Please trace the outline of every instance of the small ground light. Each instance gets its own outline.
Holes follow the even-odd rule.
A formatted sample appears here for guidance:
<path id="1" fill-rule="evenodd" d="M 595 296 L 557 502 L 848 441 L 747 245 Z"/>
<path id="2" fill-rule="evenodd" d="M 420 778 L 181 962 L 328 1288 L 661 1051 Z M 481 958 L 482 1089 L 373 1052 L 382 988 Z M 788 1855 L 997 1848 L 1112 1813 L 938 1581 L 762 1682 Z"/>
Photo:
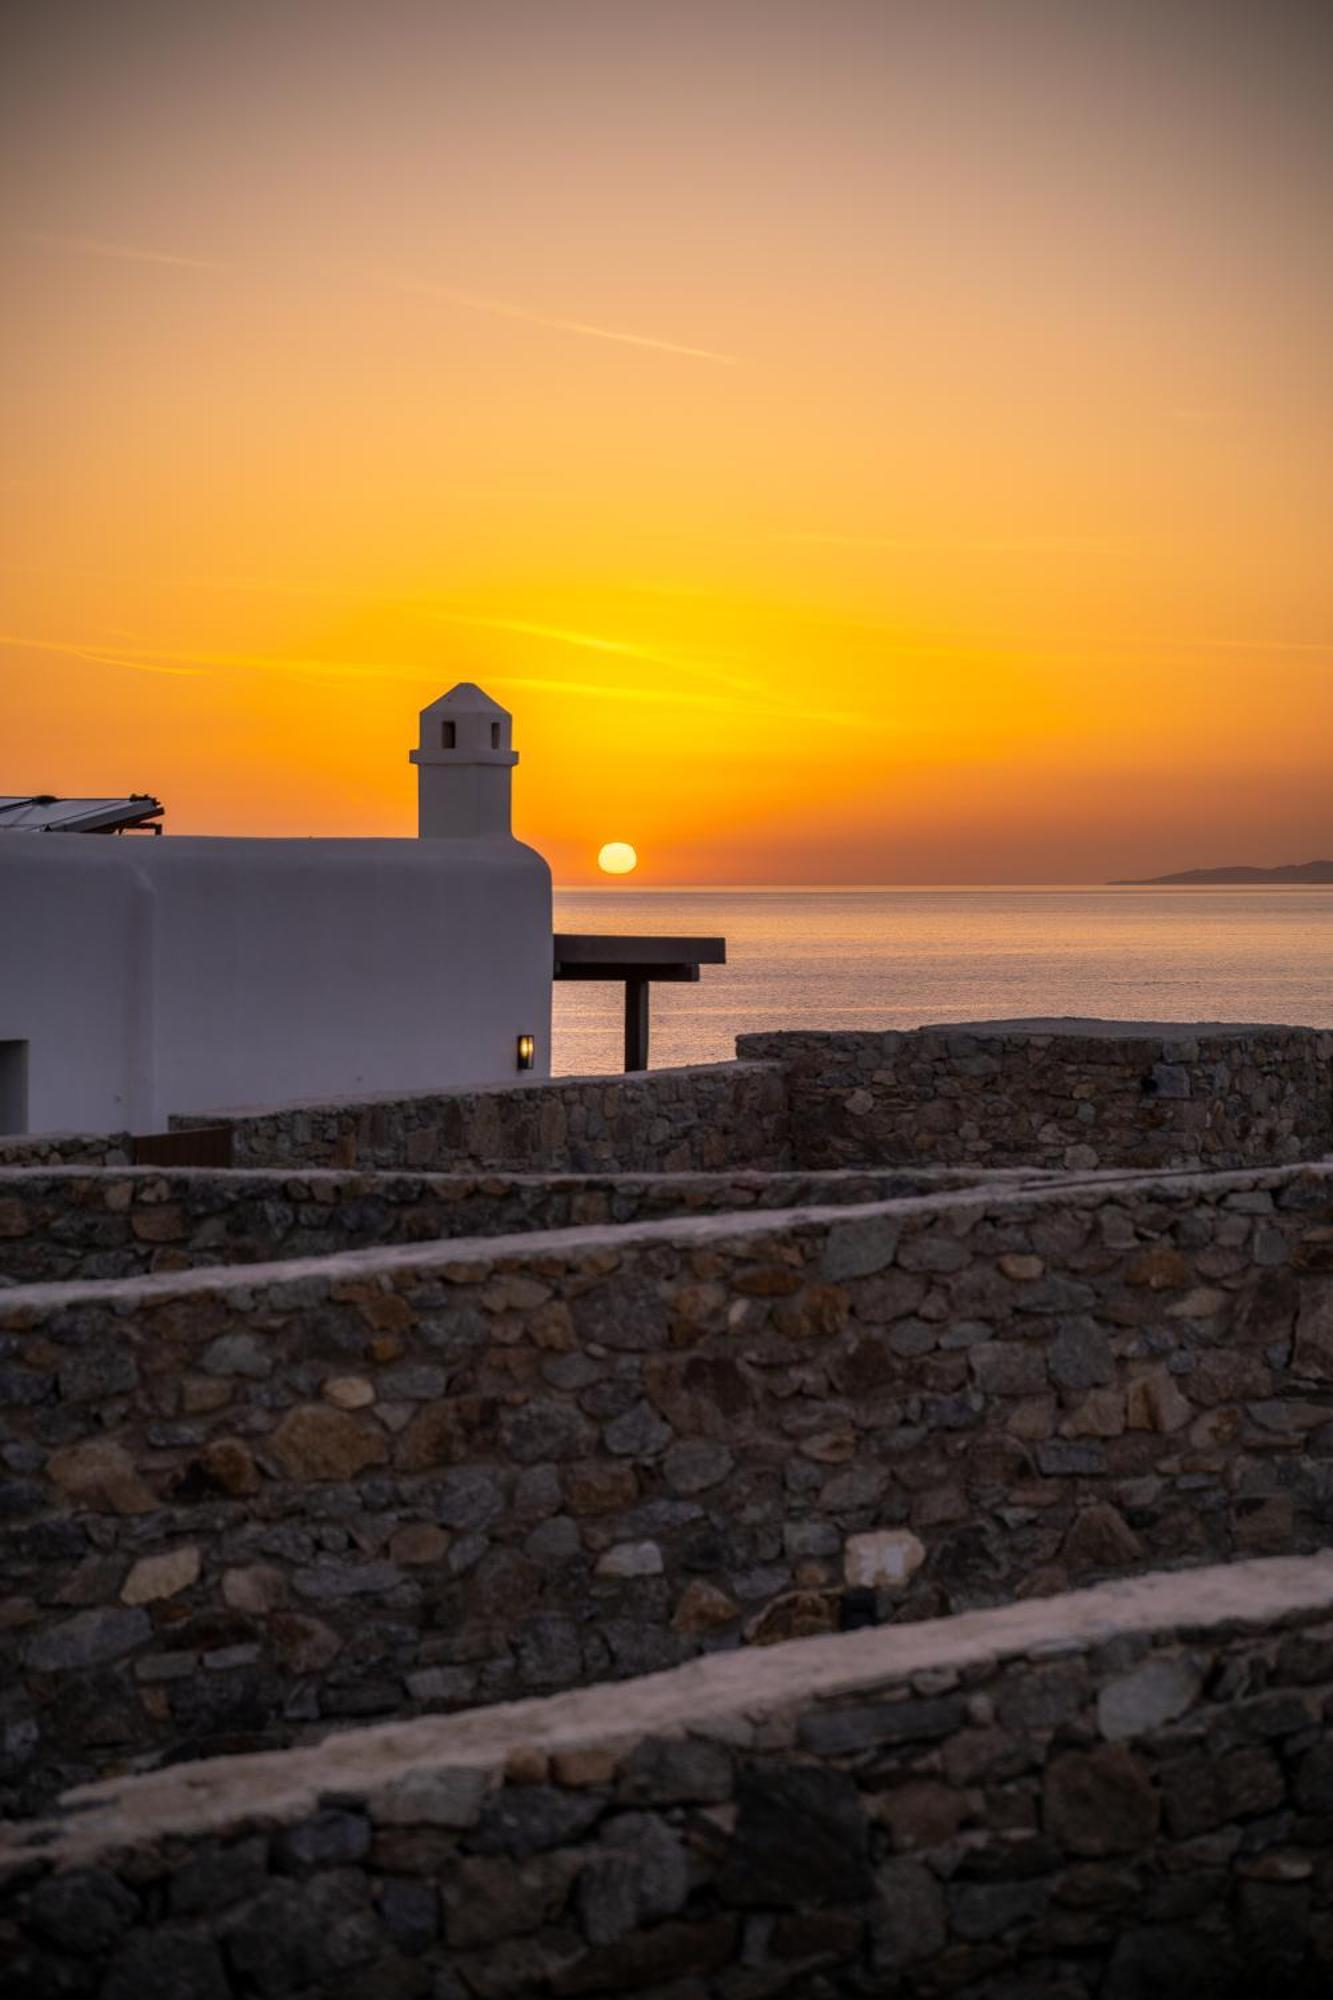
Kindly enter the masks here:
<path id="1" fill-rule="evenodd" d="M 516 1048 L 516 1066 L 520 1071 L 533 1069 L 535 1056 L 535 1037 L 530 1034 L 521 1034 L 517 1037 Z"/>

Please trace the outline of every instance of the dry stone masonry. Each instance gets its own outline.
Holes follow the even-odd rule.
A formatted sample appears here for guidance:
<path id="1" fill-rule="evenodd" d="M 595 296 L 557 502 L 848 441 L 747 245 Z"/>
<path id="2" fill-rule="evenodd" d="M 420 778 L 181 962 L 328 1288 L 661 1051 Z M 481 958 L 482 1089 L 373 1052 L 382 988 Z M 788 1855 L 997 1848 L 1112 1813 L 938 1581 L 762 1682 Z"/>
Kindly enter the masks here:
<path id="1" fill-rule="evenodd" d="M 125 1135 L 0 1144 L 0 1805 L 15 1818 L 0 1846 L 0 1992 L 113 2000 L 640 1994 L 658 2000 L 902 1994 L 910 2000 L 1177 2000 L 1326 1994 L 1333 1976 L 1333 1162 L 1332 1037 L 1303 1030 L 1004 1022 L 907 1034 L 749 1037 L 740 1065 L 229 1115 L 235 1170 L 128 1167 Z"/>
<path id="2" fill-rule="evenodd" d="M 1290 1027 L 1129 1023 L 1076 1019 L 971 1023 L 898 1032 L 750 1034 L 737 1045 L 745 1059 L 778 1063 L 786 1073 L 796 1156 L 802 1166 L 830 1167 L 892 1162 L 1044 1167 L 1078 1172 L 1110 1167 L 1237 1167 L 1320 1157 L 1333 1150 L 1333 1033 Z"/>
<path id="3" fill-rule="evenodd" d="M 1333 1960 L 1333 1757 L 1326 1725 L 1333 1700 L 1333 1561 L 1327 1554 L 1162 1577 L 931 1624 L 733 1654 L 634 1683 L 610 1703 L 599 1690 L 334 1737 L 321 1747 L 103 1783 L 70 1798 L 67 1815 L 0 1841 L 9 1995 L 96 1994 L 107 2000 L 350 1995 L 492 2000 L 635 1994 L 658 2000 L 756 2000 L 763 1995 L 1050 1996 L 1050 2000 L 1233 2000 L 1323 1995 Z"/>
<path id="4" fill-rule="evenodd" d="M 538 1079 L 501 1089 L 443 1091 L 437 1095 L 292 1106 L 273 1111 L 181 1115 L 171 1118 L 172 1129 L 227 1126 L 236 1166 L 306 1165 L 447 1171 L 479 1167 L 521 1172 L 538 1165 L 550 1172 L 664 1172 L 757 1166 L 773 1169 L 789 1162 L 787 1099 L 783 1072 L 773 1064 L 736 1062 L 618 1077 Z"/>
<path id="5" fill-rule="evenodd" d="M 350 1252 L 333 1258 L 0 1291 L 7 1485 L 5 1769 L 22 1809 L 109 1762 L 282 1742 L 355 1717 L 474 1702 L 656 1670 L 693 1652 L 1057 1591 L 1087 1577 L 1323 1544 L 1333 1500 L 1333 1164 L 1228 1176 L 1108 1177 L 1076 1186 L 976 1188 L 851 1207 L 685 1218 Z"/>

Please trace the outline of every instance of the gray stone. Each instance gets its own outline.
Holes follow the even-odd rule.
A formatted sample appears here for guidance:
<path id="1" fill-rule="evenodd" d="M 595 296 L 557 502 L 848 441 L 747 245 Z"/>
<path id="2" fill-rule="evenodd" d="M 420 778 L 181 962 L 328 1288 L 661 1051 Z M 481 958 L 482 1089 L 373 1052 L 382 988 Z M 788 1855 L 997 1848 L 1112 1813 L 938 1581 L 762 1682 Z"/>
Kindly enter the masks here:
<path id="1" fill-rule="evenodd" d="M 731 1796 L 733 1782 L 732 1757 L 724 1745 L 698 1736 L 645 1738 L 635 1747 L 623 1766 L 619 1791 L 622 1801 L 646 1805 L 719 1802 Z"/>
<path id="2" fill-rule="evenodd" d="M 1187 1656 L 1150 1659 L 1137 1669 L 1106 1684 L 1097 1699 L 1097 1720 L 1102 1735 L 1112 1741 L 1124 1740 L 1153 1730 L 1183 1714 L 1198 1697 L 1203 1679 L 1195 1663 Z"/>
<path id="3" fill-rule="evenodd" d="M 123 1347 L 107 1345 L 74 1354 L 61 1363 L 58 1377 L 61 1398 L 66 1402 L 99 1402 L 132 1392 L 138 1381 L 138 1369 L 132 1357 Z"/>
<path id="4" fill-rule="evenodd" d="M 615 1815 L 601 1830 L 601 1844 L 629 1861 L 634 1871 L 637 1888 L 637 1919 L 643 1922 L 655 1922 L 682 1909 L 690 1891 L 690 1861 L 682 1840 L 660 1817 L 649 1813 L 628 1812 Z"/>
<path id="5" fill-rule="evenodd" d="M 1018 1925 L 1032 1923 L 1043 1913 L 1050 1892 L 1048 1883 L 1038 1880 L 954 1883 L 947 1891 L 947 1903 L 951 1925 L 956 1934 L 969 1942 L 983 1942 L 1000 1935 Z"/>
<path id="6" fill-rule="evenodd" d="M 897 1251 L 900 1229 L 895 1219 L 872 1217 L 833 1225 L 828 1231 L 822 1263 L 823 1277 L 834 1282 L 873 1275 L 892 1264 Z"/>
<path id="7" fill-rule="evenodd" d="M 1051 1378 L 1062 1388 L 1084 1389 L 1102 1386 L 1114 1380 L 1115 1365 L 1109 1342 L 1095 1322 L 1083 1316 L 1062 1322 L 1047 1350 Z"/>
<path id="8" fill-rule="evenodd" d="M 370 1822 L 363 1814 L 337 1809 L 329 1809 L 279 1832 L 274 1841 L 274 1862 L 285 1872 L 299 1875 L 360 1862 L 369 1851 L 371 1836 Z"/>
<path id="9" fill-rule="evenodd" d="M 602 1434 L 606 1449 L 618 1456 L 652 1457 L 672 1441 L 673 1432 L 647 1401 L 640 1401 L 631 1409 L 608 1424 Z"/>
<path id="10" fill-rule="evenodd" d="M 847 1774 L 813 1765 L 769 1764 L 743 1770 L 736 1787 L 737 1815 L 735 1833 L 719 1870 L 718 1889 L 723 1900 L 734 1905 L 777 1908 L 789 1905 L 855 1903 L 869 1894 L 872 1880 L 868 1860 L 868 1823 L 857 1787 Z"/>
<path id="11" fill-rule="evenodd" d="M 501 1516 L 505 1509 L 504 1495 L 497 1476 L 482 1469 L 464 1468 L 445 1473 L 434 1485 L 435 1518 L 444 1525 L 459 1531 L 476 1531 L 486 1528 Z"/>
<path id="12" fill-rule="evenodd" d="M 1075 1440 L 1051 1439 L 1036 1444 L 1035 1455 L 1039 1470 L 1046 1476 L 1095 1476 L 1103 1474 L 1107 1468 L 1104 1448 L 1100 1444 Z"/>
<path id="13" fill-rule="evenodd" d="M 264 1883 L 268 1858 L 268 1842 L 260 1835 L 221 1847 L 207 1846 L 195 1852 L 171 1878 L 169 1899 L 172 1916 L 187 1916 L 223 1908 L 245 1896 L 257 1893 Z"/>
<path id="14" fill-rule="evenodd" d="M 84 1611 L 31 1637 L 24 1648 L 26 1665 L 40 1672 L 66 1671 L 92 1667 L 123 1657 L 152 1637 L 152 1623 L 148 1613 L 139 1608 L 108 1607 Z"/>
<path id="15" fill-rule="evenodd" d="M 223 1920 L 222 1933 L 233 1969 L 266 1996 L 278 1996 L 311 1988 L 338 1991 L 340 1977 L 373 1958 L 380 1945 L 379 1929 L 369 1905 L 367 1882 L 358 1870 L 336 1870 L 299 1881 L 281 1880 Z"/>
<path id="16" fill-rule="evenodd" d="M 726 1478 L 734 1466 L 734 1456 L 728 1448 L 720 1444 L 699 1440 L 677 1442 L 667 1454 L 663 1467 L 664 1476 L 669 1487 L 678 1494 L 691 1494 L 707 1490 Z"/>
<path id="17" fill-rule="evenodd" d="M 471 1851 L 484 1856 L 501 1854 L 520 1859 L 576 1841 L 604 1812 L 606 1800 L 595 1792 L 572 1791 L 541 1785 L 507 1785 L 490 1796 L 466 1845 Z"/>
<path id="18" fill-rule="evenodd" d="M 886 1743 L 908 1743 L 943 1738 L 963 1726 L 966 1716 L 965 1702 L 954 1694 L 875 1703 L 850 1704 L 811 1709 L 798 1722 L 798 1739 L 802 1746 L 817 1755 L 840 1756 Z"/>
<path id="19" fill-rule="evenodd" d="M 638 1875 L 634 1861 L 627 1856 L 614 1854 L 595 1854 L 587 1861 L 578 1879 L 576 1898 L 579 1917 L 585 1935 L 593 1945 L 611 1944 L 633 1930 L 639 1921 Z"/>
<path id="20" fill-rule="evenodd" d="M 516 1463 L 526 1465 L 579 1458 L 588 1454 L 595 1442 L 595 1432 L 588 1420 L 573 1406 L 552 1401 L 535 1401 L 505 1413 L 502 1428 L 507 1455 Z"/>
<path id="21" fill-rule="evenodd" d="M 444 1369 L 428 1364 L 408 1364 L 385 1370 L 376 1380 L 376 1392 L 380 1401 L 430 1401 L 445 1396 L 448 1379 Z"/>
<path id="22" fill-rule="evenodd" d="M 237 1332 L 216 1338 L 204 1352 L 199 1364 L 206 1373 L 222 1376 L 240 1376 L 262 1381 L 270 1375 L 274 1365 L 272 1352 L 251 1333 Z"/>
<path id="23" fill-rule="evenodd" d="M 388 1561 L 351 1561 L 344 1563 L 328 1560 L 297 1571 L 293 1580 L 295 1590 L 301 1597 L 318 1602 L 340 1601 L 354 1597 L 384 1595 L 404 1581 L 403 1571 Z"/>
<path id="24" fill-rule="evenodd" d="M 210 1938 L 193 1930 L 166 1925 L 136 1932 L 125 1939 L 114 1958 L 99 1993 L 99 2000 L 228 2000 L 232 1990 L 217 1946 Z"/>
<path id="25" fill-rule="evenodd" d="M 577 1523 L 569 1515 L 558 1515 L 552 1519 L 543 1522 L 531 1532 L 523 1544 L 525 1553 L 538 1562 L 559 1564 L 568 1562 L 579 1556 L 583 1548 Z"/>
<path id="26" fill-rule="evenodd" d="M 489 1806 L 490 1779 L 486 1770 L 465 1766 L 438 1769 L 416 1768 L 375 1794 L 369 1803 L 370 1817 L 376 1826 L 409 1827 L 426 1826 L 462 1830 L 476 1826 Z"/>
<path id="27" fill-rule="evenodd" d="M 29 1903 L 29 1921 L 40 1934 L 62 1949 L 84 1956 L 103 1952 L 134 1923 L 139 1914 L 138 1900 L 111 1872 L 93 1867 L 50 1876 L 34 1889 Z"/>
<path id="28" fill-rule="evenodd" d="M 875 1971 L 895 1971 L 906 1965 L 932 1957 L 943 1950 L 949 1937 L 944 1893 L 928 1868 L 912 1860 L 896 1859 L 882 1865 L 875 1873 L 877 1899 L 871 1920 L 872 1952 Z"/>
<path id="29" fill-rule="evenodd" d="M 390 1877 L 381 1884 L 378 1902 L 380 1919 L 400 1950 L 413 1957 L 422 1954 L 435 1942 L 439 1929 L 439 1895 L 433 1882 Z"/>

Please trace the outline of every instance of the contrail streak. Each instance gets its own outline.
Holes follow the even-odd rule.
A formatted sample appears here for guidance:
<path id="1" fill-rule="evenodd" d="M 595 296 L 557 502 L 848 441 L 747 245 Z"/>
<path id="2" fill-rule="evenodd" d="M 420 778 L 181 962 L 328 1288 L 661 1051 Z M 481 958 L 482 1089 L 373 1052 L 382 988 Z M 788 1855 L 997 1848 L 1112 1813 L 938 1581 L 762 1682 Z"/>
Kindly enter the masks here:
<path id="1" fill-rule="evenodd" d="M 75 254 L 112 260 L 216 271 L 228 268 L 218 261 L 164 252 L 143 247 L 110 242 L 78 236 L 35 232 L 29 234 L 26 240 L 65 250 Z"/>
<path id="2" fill-rule="evenodd" d="M 595 324 L 537 312 L 527 308 L 423 280 L 395 279 L 394 283 L 401 289 L 438 299 L 463 309 L 526 322 L 551 329 L 730 366 L 737 365 L 738 357 L 707 349 L 604 327 Z"/>

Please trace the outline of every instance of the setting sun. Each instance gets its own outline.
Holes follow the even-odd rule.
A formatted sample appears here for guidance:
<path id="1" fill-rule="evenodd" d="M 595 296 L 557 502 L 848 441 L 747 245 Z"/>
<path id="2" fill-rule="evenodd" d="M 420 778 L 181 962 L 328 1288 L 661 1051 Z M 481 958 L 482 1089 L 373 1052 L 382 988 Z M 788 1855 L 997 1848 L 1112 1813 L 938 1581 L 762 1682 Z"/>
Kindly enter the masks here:
<path id="1" fill-rule="evenodd" d="M 598 866 L 603 872 L 614 875 L 628 874 L 636 868 L 638 860 L 637 852 L 633 846 L 624 842 L 614 841 L 603 844 L 598 855 Z"/>

